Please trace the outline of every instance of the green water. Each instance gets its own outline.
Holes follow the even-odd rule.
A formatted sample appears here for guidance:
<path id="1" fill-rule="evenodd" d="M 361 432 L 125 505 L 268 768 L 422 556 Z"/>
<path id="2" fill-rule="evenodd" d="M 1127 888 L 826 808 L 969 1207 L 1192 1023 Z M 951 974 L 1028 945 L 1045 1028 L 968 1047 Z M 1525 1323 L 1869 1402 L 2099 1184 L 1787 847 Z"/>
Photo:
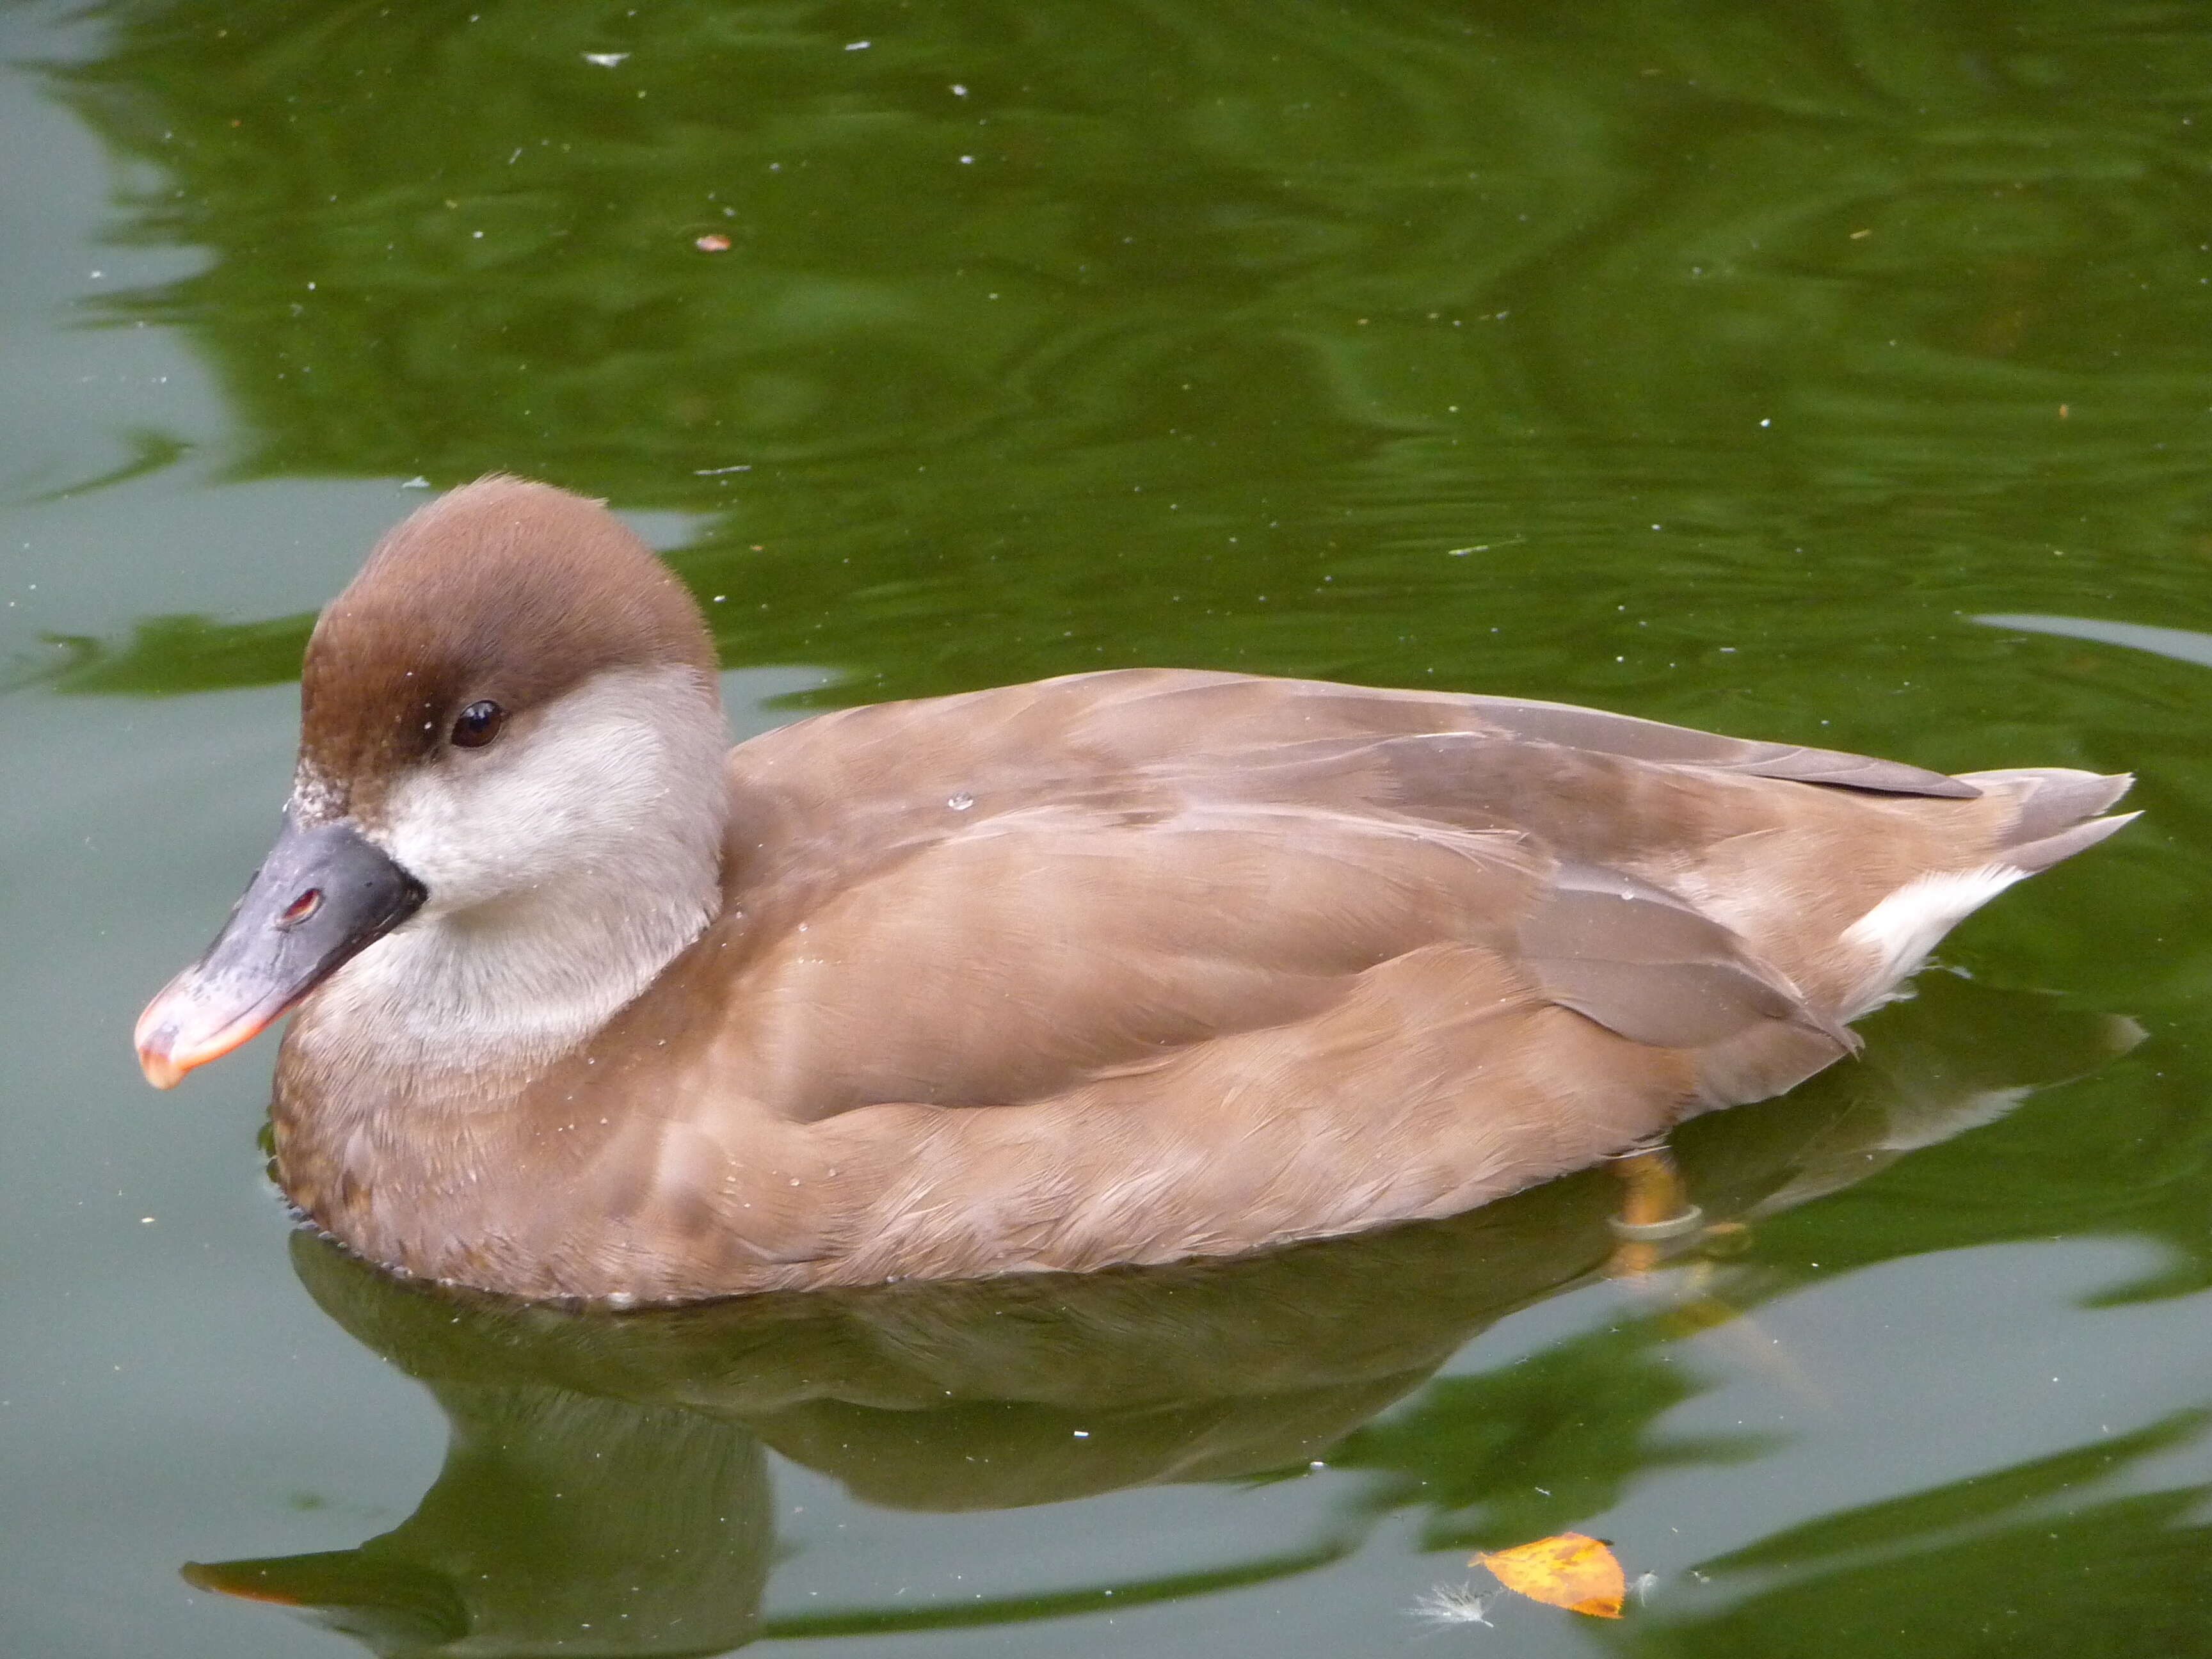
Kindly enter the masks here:
<path id="1" fill-rule="evenodd" d="M 2203 757 L 2212 626 L 2212 19 L 2189 5 L 912 3 L 5 3 L 0 46 L 0 1649 L 12 1656 L 721 1653 L 750 1641 L 860 1654 L 1782 1656 L 2212 1654 L 2212 769 Z M 152 1095 L 126 1041 L 137 1006 L 208 938 L 264 845 L 289 775 L 293 677 L 308 622 L 381 529 L 437 489 L 497 468 L 608 496 L 708 603 L 745 730 L 817 707 L 1109 665 L 1164 662 L 1545 696 L 1952 769 L 2045 762 L 2136 771 L 2142 823 L 2002 899 L 1953 937 L 1920 997 L 1868 1021 L 1869 1055 L 1784 1100 L 1698 1122 L 1679 1150 L 1716 1234 L 1652 1274 L 1609 1272 L 1613 1177 L 1599 1170 L 1457 1221 L 1206 1270 L 796 1300 L 614 1322 L 442 1302 L 290 1239 L 255 1152 L 270 1045 Z M 1649 1589 L 1617 1624 L 1501 1602 L 1481 1626 L 1431 1628 L 1409 1611 L 1486 1548 L 1571 1527 L 1606 1537 Z"/>

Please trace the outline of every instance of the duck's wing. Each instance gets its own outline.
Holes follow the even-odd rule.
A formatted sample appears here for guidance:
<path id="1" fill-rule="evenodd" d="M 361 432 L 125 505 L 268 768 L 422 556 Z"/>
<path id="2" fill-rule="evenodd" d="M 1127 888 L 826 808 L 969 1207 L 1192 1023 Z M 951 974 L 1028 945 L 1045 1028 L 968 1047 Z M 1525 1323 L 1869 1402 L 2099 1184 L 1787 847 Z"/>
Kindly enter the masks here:
<path id="1" fill-rule="evenodd" d="M 1192 798 L 1164 812 L 1154 781 L 1134 805 L 1064 804 L 1006 811 L 925 844 L 824 896 L 808 883 L 803 915 L 760 891 L 722 1021 L 760 1097 L 784 1116 L 811 1120 L 888 1100 L 989 1107 L 1034 1102 L 1224 1036 L 1312 1020 L 1354 995 L 1364 975 L 1437 945 L 1481 957 L 1516 997 L 1557 1006 L 1642 1044 L 1696 1048 L 1765 1024 L 1844 1037 L 1732 931 L 1689 902 L 1629 873 L 1565 856 L 1522 829 L 1468 827 L 1320 804 Z M 711 935 L 694 955 L 727 959 L 730 940 Z"/>
<path id="2" fill-rule="evenodd" d="M 726 979 L 730 1038 L 778 1110 L 809 1119 L 887 1099 L 994 1104 L 1041 1099 L 1086 1077 L 1232 1034 L 1312 1018 L 1374 967 L 1434 944 L 1480 951 L 1547 1002 L 1647 1045 L 1727 1052 L 1709 1097 L 1737 1097 L 1789 1072 L 1766 1067 L 1761 1029 L 1820 1033 L 1828 1053 L 1850 1042 L 1841 1025 L 1911 965 L 1849 935 L 1882 902 L 1931 872 L 1974 872 L 2027 825 L 2016 780 L 1988 789 L 1858 757 L 1729 738 L 1561 706 L 1175 671 L 1130 671 L 833 714 L 735 750 L 730 915 L 707 940 Z M 1970 879 L 1959 885 L 1949 921 L 1996 887 Z"/>

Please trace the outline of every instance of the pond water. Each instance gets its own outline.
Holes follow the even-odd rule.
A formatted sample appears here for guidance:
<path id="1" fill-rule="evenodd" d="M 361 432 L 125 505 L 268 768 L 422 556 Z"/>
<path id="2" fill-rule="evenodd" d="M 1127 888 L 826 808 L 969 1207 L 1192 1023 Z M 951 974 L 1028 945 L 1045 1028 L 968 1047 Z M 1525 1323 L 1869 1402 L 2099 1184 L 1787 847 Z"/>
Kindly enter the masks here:
<path id="1" fill-rule="evenodd" d="M 0 1650 L 27 1656 L 720 1653 L 751 1642 L 827 1653 L 1950 1655 L 2212 1653 L 2212 25 L 2165 4 L 1322 3 L 476 0 L 337 7 L 283 0 L 11 0 L 0 16 Z M 1850 1063 L 1782 1100 L 1698 1121 L 1677 1153 L 1714 1231 L 1638 1273 L 1607 1231 L 1618 1182 L 1595 1170 L 1455 1221 L 1201 1269 L 786 1299 L 624 1321 L 457 1302 L 399 1287 L 292 1235 L 256 1152 L 273 1043 L 152 1095 L 129 1052 L 137 1008 L 210 933 L 264 847 L 289 779 L 297 659 L 313 611 L 424 492 L 498 468 L 609 497 L 706 601 L 748 730 L 828 706 L 1110 665 L 1169 663 L 1534 695 L 1955 769 L 2045 762 L 2137 772 L 2142 823 L 1973 919 Z M 1617 1623 L 1499 1601 L 1484 1626 L 1421 1620 L 1422 1600 L 1485 1577 L 1468 1555 L 1570 1528 L 1607 1538 L 1644 1589 Z"/>

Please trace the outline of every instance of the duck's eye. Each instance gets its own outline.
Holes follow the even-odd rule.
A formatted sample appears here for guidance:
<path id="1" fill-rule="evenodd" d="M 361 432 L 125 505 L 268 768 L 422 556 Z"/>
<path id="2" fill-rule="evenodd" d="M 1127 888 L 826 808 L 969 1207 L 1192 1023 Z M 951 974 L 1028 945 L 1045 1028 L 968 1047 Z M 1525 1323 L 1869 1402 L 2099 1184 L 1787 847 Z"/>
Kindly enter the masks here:
<path id="1" fill-rule="evenodd" d="M 487 745 L 498 735 L 506 718 L 506 711 L 495 702 L 484 699 L 468 705 L 457 716 L 451 734 L 451 741 L 456 747 L 474 748 Z"/>

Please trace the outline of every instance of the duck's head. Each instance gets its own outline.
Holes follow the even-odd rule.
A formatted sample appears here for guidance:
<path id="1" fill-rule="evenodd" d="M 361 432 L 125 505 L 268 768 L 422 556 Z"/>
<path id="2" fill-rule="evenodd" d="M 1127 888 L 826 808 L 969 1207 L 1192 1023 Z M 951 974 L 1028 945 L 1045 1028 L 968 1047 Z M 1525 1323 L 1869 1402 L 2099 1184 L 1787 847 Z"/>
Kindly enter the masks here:
<path id="1" fill-rule="evenodd" d="M 386 936 L 447 933 L 446 958 L 476 952 L 476 989 L 495 997 L 503 962 L 520 991 L 529 952 L 586 951 L 593 929 L 646 935 L 665 961 L 670 927 L 696 931 L 715 884 L 724 817 L 720 758 L 726 741 L 712 644 L 695 603 L 649 550 L 601 505 L 544 485 L 495 476 L 458 489 L 421 509 L 385 537 L 359 574 L 320 616 L 305 655 L 299 763 L 279 837 L 213 945 L 149 1005 L 135 1031 L 143 1070 L 158 1088 L 246 1042 Z M 572 971 L 602 976 L 617 964 L 581 959 Z"/>

